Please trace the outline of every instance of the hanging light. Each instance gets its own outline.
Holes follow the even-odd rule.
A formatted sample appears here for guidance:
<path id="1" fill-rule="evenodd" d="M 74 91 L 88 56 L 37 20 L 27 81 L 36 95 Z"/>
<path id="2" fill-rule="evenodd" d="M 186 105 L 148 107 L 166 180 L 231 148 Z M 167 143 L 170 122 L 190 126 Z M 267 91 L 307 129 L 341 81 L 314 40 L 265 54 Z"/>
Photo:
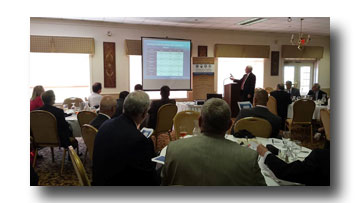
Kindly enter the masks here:
<path id="1" fill-rule="evenodd" d="M 297 47 L 300 51 L 303 50 L 303 47 L 310 42 L 311 38 L 310 39 L 310 34 L 307 35 L 307 37 L 304 37 L 302 31 L 302 21 L 305 19 L 301 18 L 301 23 L 300 32 L 297 40 L 295 40 L 294 35 L 295 34 L 292 34 L 291 39 L 290 41 L 292 45 L 297 45 Z"/>

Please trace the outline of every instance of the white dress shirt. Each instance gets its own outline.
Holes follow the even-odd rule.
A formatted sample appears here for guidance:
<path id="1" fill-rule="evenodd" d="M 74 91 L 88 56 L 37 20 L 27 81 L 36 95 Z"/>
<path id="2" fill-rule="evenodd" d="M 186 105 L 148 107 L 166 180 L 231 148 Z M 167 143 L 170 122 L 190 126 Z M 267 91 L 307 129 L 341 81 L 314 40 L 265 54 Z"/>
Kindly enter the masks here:
<path id="1" fill-rule="evenodd" d="M 97 106 L 95 105 L 100 105 L 100 100 L 101 102 L 102 96 L 100 94 L 96 93 L 92 93 L 89 97 L 88 99 L 90 107 Z"/>

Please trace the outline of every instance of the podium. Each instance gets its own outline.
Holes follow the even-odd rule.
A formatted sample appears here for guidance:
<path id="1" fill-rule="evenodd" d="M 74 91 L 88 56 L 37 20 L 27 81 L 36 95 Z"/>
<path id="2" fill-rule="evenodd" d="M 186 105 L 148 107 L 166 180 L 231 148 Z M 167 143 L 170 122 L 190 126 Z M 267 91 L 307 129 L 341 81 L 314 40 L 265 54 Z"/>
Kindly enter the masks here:
<path id="1" fill-rule="evenodd" d="M 224 85 L 224 99 L 229 105 L 231 109 L 231 117 L 233 118 L 237 116 L 239 112 L 239 108 L 237 102 L 240 101 L 240 84 L 236 83 L 232 83 Z"/>

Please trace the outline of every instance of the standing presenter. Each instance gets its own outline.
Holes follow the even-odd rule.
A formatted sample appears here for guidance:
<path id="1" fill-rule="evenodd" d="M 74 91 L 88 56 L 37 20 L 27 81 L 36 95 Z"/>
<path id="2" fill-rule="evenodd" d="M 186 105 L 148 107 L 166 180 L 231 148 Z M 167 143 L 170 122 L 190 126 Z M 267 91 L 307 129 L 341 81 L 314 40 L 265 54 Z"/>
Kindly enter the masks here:
<path id="1" fill-rule="evenodd" d="M 234 81 L 241 85 L 240 92 L 240 97 L 241 101 L 250 101 L 251 104 L 253 101 L 254 92 L 255 88 L 256 81 L 256 77 L 252 72 L 252 66 L 248 65 L 245 69 L 245 73 L 242 79 L 238 80 L 231 76 L 230 79 Z"/>

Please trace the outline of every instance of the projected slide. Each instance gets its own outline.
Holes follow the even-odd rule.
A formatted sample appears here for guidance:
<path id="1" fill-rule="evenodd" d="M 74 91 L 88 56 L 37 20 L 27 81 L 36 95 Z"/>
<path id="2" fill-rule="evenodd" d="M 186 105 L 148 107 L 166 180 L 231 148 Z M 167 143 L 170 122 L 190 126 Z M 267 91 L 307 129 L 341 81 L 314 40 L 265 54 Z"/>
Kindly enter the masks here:
<path id="1" fill-rule="evenodd" d="M 142 37 L 142 55 L 143 77 L 143 86 L 144 90 L 159 90 L 163 85 L 167 85 L 173 90 L 190 90 L 191 73 L 190 66 L 191 60 L 191 41 L 189 40 L 168 39 L 156 38 L 148 38 Z"/>
<path id="2" fill-rule="evenodd" d="M 183 76 L 183 52 L 157 52 L 157 76 Z"/>

